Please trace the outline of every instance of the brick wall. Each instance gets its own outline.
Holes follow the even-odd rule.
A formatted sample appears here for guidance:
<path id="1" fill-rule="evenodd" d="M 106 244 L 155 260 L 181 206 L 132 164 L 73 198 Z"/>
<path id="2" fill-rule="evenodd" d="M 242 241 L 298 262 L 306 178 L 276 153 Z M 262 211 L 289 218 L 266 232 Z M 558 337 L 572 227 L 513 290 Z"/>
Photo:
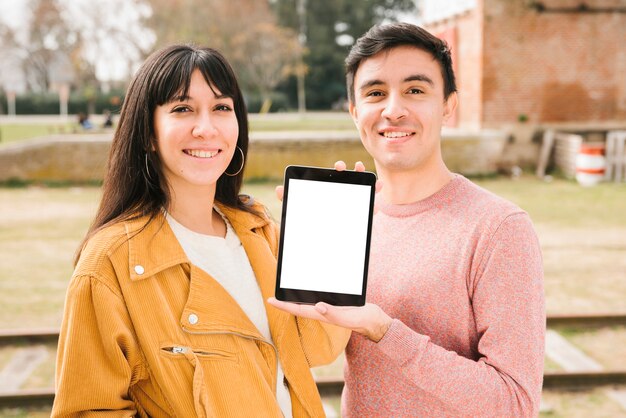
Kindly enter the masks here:
<path id="1" fill-rule="evenodd" d="M 530 123 L 566 121 L 618 120 L 626 118 L 626 13 L 554 12 L 539 12 L 530 8 L 527 0 L 484 0 L 483 111 L 483 126 L 488 127 L 516 121 L 519 115 L 527 115 Z M 548 8 L 565 8 L 578 6 L 581 2 L 576 0 L 546 0 L 542 3 Z M 597 0 L 585 2 L 591 7 L 626 7 L 626 2 L 622 0 Z"/>
<path id="2" fill-rule="evenodd" d="M 471 128 L 492 128 L 516 122 L 521 115 L 527 116 L 529 123 L 558 122 L 617 121 L 626 119 L 626 13 L 610 12 L 549 12 L 550 8 L 577 8 L 582 2 L 578 0 L 544 0 L 540 2 L 548 9 L 542 12 L 530 6 L 529 0 L 478 0 L 476 8 L 465 13 L 426 26 L 433 34 L 444 33 L 451 28 L 456 31 L 457 63 L 456 68 L 460 93 L 459 126 Z M 596 0 L 584 2 L 591 8 L 626 8 L 626 0 Z"/>
<path id="3" fill-rule="evenodd" d="M 430 32 L 450 43 L 457 83 L 459 102 L 456 113 L 456 126 L 471 129 L 479 129 L 482 121 L 482 56 L 483 52 L 482 7 L 480 0 L 476 9 L 462 14 L 454 19 L 425 26 Z"/>

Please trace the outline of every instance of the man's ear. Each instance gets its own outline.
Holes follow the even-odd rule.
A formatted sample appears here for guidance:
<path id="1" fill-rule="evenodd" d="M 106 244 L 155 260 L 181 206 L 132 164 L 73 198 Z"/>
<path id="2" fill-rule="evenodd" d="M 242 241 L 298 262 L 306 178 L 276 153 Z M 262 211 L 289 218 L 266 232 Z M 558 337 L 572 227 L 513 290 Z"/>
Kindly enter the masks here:
<path id="1" fill-rule="evenodd" d="M 454 113 L 458 104 L 458 97 L 456 92 L 452 92 L 445 101 L 444 103 L 443 116 L 443 121 L 445 124 L 448 120 Z"/>
<path id="2" fill-rule="evenodd" d="M 352 101 L 349 101 L 349 112 L 352 117 L 353 121 L 357 126 L 358 124 L 358 119 L 356 107 Z"/>

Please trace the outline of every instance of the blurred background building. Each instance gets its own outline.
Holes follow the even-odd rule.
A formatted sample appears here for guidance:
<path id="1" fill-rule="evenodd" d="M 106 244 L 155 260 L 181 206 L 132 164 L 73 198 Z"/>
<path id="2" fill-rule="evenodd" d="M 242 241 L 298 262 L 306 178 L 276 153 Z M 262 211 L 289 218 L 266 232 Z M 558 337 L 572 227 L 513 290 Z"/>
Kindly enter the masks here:
<path id="1" fill-rule="evenodd" d="M 449 7 L 441 7 L 441 2 L 434 0 L 421 0 L 420 13 L 425 27 L 448 42 L 451 46 L 460 92 L 460 103 L 455 124 L 462 127 L 487 128 L 518 122 L 540 123 L 547 122 L 564 122 L 617 121 L 626 119 L 626 0 L 547 0 L 541 1 L 519 0 L 466 0 L 445 2 Z"/>

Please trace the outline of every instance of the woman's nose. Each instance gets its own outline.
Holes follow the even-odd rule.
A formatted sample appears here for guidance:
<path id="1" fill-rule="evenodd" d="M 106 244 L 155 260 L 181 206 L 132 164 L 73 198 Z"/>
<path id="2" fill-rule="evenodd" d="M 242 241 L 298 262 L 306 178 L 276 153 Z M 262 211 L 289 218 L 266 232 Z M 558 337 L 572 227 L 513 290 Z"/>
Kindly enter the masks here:
<path id="1" fill-rule="evenodd" d="M 209 114 L 199 114 L 197 118 L 194 121 L 194 125 L 192 129 L 192 136 L 200 138 L 209 138 L 214 136 L 218 132 Z"/>

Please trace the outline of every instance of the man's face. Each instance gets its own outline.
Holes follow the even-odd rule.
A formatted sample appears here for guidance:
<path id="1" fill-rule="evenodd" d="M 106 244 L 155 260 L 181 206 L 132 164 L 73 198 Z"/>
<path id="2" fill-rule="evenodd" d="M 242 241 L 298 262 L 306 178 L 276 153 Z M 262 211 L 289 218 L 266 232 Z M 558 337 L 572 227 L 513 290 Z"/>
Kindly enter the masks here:
<path id="1" fill-rule="evenodd" d="M 440 66 L 429 53 L 411 46 L 399 46 L 379 53 L 363 61 L 357 70 L 354 79 L 354 103 L 350 103 L 350 112 L 359 131 L 363 144 L 376 163 L 377 171 L 389 174 L 396 172 L 407 172 L 424 173 L 441 162 L 440 133 L 442 125 L 450 116 L 456 105 L 456 96 L 453 92 L 446 101 L 443 94 L 444 89 Z"/>

